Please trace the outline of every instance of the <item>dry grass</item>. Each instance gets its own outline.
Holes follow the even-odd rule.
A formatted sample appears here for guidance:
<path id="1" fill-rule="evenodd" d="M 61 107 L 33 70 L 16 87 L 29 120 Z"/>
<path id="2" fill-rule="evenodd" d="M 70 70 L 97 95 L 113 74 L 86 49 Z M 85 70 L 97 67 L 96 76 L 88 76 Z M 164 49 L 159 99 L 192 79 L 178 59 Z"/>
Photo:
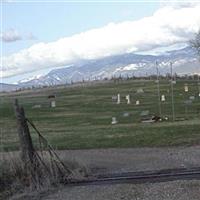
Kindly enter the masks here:
<path id="1" fill-rule="evenodd" d="M 56 161 L 46 152 L 40 153 L 40 157 L 41 157 L 43 161 L 43 165 L 39 165 L 36 171 L 34 171 L 34 178 L 31 172 L 30 174 L 31 170 L 27 169 L 24 164 L 21 160 L 18 153 L 6 153 L 2 154 L 2 158 L 0 162 L 0 171 L 1 169 L 0 178 L 0 199 L 5 199 L 9 198 L 14 195 L 13 199 L 23 199 L 28 196 L 32 199 L 36 199 L 44 193 L 57 187 L 66 181 L 70 181 L 72 179 L 79 180 L 83 179 L 88 176 L 88 168 L 80 166 L 78 162 L 74 161 L 64 161 L 63 163 L 67 168 L 69 170 L 68 173 L 62 168 L 60 168 L 54 163 L 58 161 Z"/>

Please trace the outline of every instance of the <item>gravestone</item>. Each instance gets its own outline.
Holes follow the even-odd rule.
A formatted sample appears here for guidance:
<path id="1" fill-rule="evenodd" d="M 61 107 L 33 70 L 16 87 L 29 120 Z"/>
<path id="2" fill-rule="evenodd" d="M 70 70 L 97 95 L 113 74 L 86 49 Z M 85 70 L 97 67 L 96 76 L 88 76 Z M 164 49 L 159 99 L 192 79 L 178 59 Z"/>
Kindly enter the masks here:
<path id="1" fill-rule="evenodd" d="M 195 98 L 195 96 L 190 96 L 189 98 L 190 100 L 194 100 Z"/>
<path id="2" fill-rule="evenodd" d="M 50 95 L 49 94 L 48 98 L 50 101 L 50 107 L 52 108 L 56 107 L 56 102 L 55 98 L 56 100 L 56 95 L 54 94 Z"/>
<path id="3" fill-rule="evenodd" d="M 172 84 L 176 84 L 176 81 L 174 80 L 173 79 Z"/>
<path id="4" fill-rule="evenodd" d="M 123 115 L 123 117 L 129 117 L 129 113 L 128 112 L 124 112 Z"/>
<path id="5" fill-rule="evenodd" d="M 127 104 L 130 104 L 130 95 L 126 95 Z"/>
<path id="6" fill-rule="evenodd" d="M 150 110 L 145 110 L 141 112 L 140 116 L 143 117 L 148 116 L 150 112 L 148 111 Z"/>
<path id="7" fill-rule="evenodd" d="M 186 83 L 184 86 L 184 91 L 187 92 L 189 91 L 188 85 Z"/>
<path id="8" fill-rule="evenodd" d="M 118 94 L 117 97 L 117 104 L 120 104 L 121 100 L 120 102 L 120 94 Z"/>
<path id="9" fill-rule="evenodd" d="M 40 104 L 32 106 L 33 109 L 37 108 L 41 108 L 41 105 Z"/>
<path id="10" fill-rule="evenodd" d="M 52 100 L 50 105 L 52 108 L 56 107 L 56 101 L 54 100 Z"/>
<path id="11" fill-rule="evenodd" d="M 113 125 L 118 123 L 116 119 L 116 117 L 112 117 L 112 121 L 111 124 Z"/>
<path id="12" fill-rule="evenodd" d="M 164 101 L 162 102 L 166 101 L 165 95 L 161 95 L 161 101 Z"/>
<path id="13" fill-rule="evenodd" d="M 138 99 L 136 102 L 136 105 L 140 105 L 140 101 Z"/>
<path id="14" fill-rule="evenodd" d="M 144 93 L 144 90 L 142 88 L 138 88 L 137 91 L 137 93 Z"/>

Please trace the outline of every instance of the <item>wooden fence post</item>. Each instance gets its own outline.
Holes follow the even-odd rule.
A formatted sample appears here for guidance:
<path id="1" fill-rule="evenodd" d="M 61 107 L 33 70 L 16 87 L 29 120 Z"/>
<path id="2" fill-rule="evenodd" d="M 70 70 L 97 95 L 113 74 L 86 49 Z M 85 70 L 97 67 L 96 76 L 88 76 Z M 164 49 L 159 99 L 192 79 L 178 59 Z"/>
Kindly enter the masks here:
<path id="1" fill-rule="evenodd" d="M 20 142 L 21 158 L 25 165 L 28 163 L 30 164 L 34 164 L 35 149 L 34 149 L 30 133 L 29 129 L 25 115 L 24 108 L 20 106 L 19 107 L 18 101 L 19 100 L 15 99 L 14 106 L 16 118 L 17 120 L 18 134 Z"/>

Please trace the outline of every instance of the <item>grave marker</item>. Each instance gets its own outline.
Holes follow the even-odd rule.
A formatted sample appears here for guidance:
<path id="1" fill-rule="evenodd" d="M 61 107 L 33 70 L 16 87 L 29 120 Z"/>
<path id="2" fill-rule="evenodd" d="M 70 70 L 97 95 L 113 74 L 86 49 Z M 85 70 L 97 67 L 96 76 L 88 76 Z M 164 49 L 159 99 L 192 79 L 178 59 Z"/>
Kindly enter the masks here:
<path id="1" fill-rule="evenodd" d="M 117 97 L 117 104 L 120 104 L 120 94 L 118 94 Z"/>
<path id="2" fill-rule="evenodd" d="M 137 91 L 137 93 L 144 93 L 144 90 L 142 88 L 138 88 Z"/>
<path id="3" fill-rule="evenodd" d="M 41 105 L 40 104 L 32 106 L 33 110 L 35 108 L 41 108 Z"/>
<path id="4" fill-rule="evenodd" d="M 140 101 L 138 99 L 136 102 L 136 105 L 140 105 Z"/>
<path id="5" fill-rule="evenodd" d="M 129 117 L 129 113 L 128 112 L 124 112 L 123 115 L 123 117 Z"/>
<path id="6" fill-rule="evenodd" d="M 56 101 L 54 100 L 51 101 L 51 105 L 52 109 L 54 107 L 56 107 Z"/>
<path id="7" fill-rule="evenodd" d="M 54 95 L 49 95 L 48 98 L 50 101 L 50 107 L 53 107 L 51 108 L 56 107 L 56 101 L 55 100 L 56 96 Z"/>
<path id="8" fill-rule="evenodd" d="M 148 116 L 150 114 L 149 110 L 145 110 L 141 112 L 140 116 L 145 117 L 143 116 Z"/>
<path id="9" fill-rule="evenodd" d="M 194 100 L 195 98 L 195 96 L 190 96 L 189 98 L 190 100 Z"/>
<path id="10" fill-rule="evenodd" d="M 188 85 L 186 83 L 184 86 L 184 91 L 187 92 L 189 91 Z"/>
<path id="11" fill-rule="evenodd" d="M 126 95 L 127 104 L 130 104 L 130 95 Z"/>
<path id="12" fill-rule="evenodd" d="M 113 125 L 118 123 L 116 119 L 116 117 L 112 117 L 112 121 L 111 124 Z"/>
<path id="13" fill-rule="evenodd" d="M 161 100 L 162 102 L 166 101 L 165 95 L 161 95 Z"/>

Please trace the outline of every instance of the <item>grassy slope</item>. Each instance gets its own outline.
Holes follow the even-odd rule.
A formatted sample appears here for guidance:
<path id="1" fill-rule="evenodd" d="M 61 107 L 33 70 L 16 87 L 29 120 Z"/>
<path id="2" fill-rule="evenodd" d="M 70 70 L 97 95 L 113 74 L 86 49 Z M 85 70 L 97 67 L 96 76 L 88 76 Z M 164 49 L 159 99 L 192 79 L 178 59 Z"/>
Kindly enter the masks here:
<path id="1" fill-rule="evenodd" d="M 153 124 L 145 124 L 139 123 L 141 111 L 148 110 L 153 114 L 158 113 L 157 87 L 154 81 L 136 81 L 130 80 L 117 83 L 113 82 L 84 87 L 62 88 L 57 88 L 39 90 L 17 93 L 1 96 L 0 109 L 1 116 L 0 121 L 3 148 L 6 150 L 13 150 L 18 148 L 18 142 L 15 119 L 12 106 L 13 99 L 17 97 L 25 109 L 27 117 L 32 120 L 41 132 L 50 142 L 53 146 L 59 149 L 99 148 L 108 147 L 164 146 L 175 145 L 185 145 L 200 144 L 200 115 L 198 110 L 200 107 L 200 98 L 196 98 L 193 103 L 188 108 L 188 115 L 190 119 L 186 121 L 172 122 L 171 121 Z M 197 83 L 191 80 L 186 82 L 189 84 L 189 92 L 185 93 L 183 88 L 186 81 L 178 81 L 174 88 L 175 92 L 175 107 L 176 117 L 185 117 L 185 106 L 184 101 L 192 95 L 198 96 Z M 168 81 L 161 81 L 161 94 L 165 94 L 167 101 L 162 104 L 162 114 L 171 118 L 171 105 L 170 86 Z M 48 108 L 49 103 L 47 96 L 55 92 L 57 96 L 56 100 L 57 108 Z M 116 95 L 119 92 L 123 97 L 121 105 L 116 105 L 111 99 L 112 95 Z M 131 95 L 132 105 L 126 105 L 125 97 L 128 93 Z M 111 116 L 116 116 L 119 122 L 117 125 L 111 125 Z M 139 88 L 143 88 L 145 93 L 137 95 L 136 90 Z M 31 107 L 36 104 L 41 104 L 43 108 L 34 109 Z M 138 98 L 141 102 L 141 105 L 135 107 L 134 103 Z M 130 112 L 130 117 L 122 117 L 125 111 Z M 37 139 L 33 131 L 31 130 L 35 143 Z"/>

